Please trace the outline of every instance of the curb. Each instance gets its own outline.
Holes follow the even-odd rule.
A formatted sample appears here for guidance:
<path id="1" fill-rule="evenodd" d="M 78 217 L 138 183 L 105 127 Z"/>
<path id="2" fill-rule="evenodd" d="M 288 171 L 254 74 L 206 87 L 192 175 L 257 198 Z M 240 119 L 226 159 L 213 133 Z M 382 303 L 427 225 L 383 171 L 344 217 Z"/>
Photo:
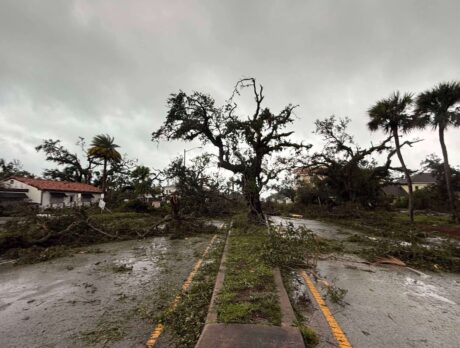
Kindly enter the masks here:
<path id="1" fill-rule="evenodd" d="M 228 244 L 229 237 L 231 233 L 231 230 L 229 230 L 225 242 L 225 246 L 222 255 L 220 266 L 217 274 L 214 288 L 209 306 L 208 313 L 206 319 L 205 325 L 215 323 L 217 323 L 217 318 L 216 301 L 217 297 L 223 286 L 225 275 L 226 266 L 225 265 L 228 248 L 229 242 Z M 198 346 L 199 340 L 197 344 Z M 200 338 L 201 340 L 201 335 Z"/>

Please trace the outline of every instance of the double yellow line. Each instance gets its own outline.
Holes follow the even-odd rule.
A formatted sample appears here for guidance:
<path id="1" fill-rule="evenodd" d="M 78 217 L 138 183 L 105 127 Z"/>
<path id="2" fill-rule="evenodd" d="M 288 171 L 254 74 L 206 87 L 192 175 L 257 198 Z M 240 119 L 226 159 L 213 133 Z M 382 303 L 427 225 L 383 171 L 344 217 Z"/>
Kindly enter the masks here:
<path id="1" fill-rule="evenodd" d="M 333 316 L 330 310 L 323 299 L 321 295 L 310 278 L 305 271 L 301 271 L 301 275 L 314 298 L 318 304 L 331 330 L 331 331 L 338 343 L 340 348 L 350 348 L 352 347 L 345 334 Z"/>
<path id="2" fill-rule="evenodd" d="M 191 272 L 182 286 L 181 291 L 175 298 L 170 305 L 169 311 L 173 311 L 181 301 L 183 295 L 187 291 L 191 284 L 193 279 L 197 273 L 203 263 L 203 259 L 207 256 L 212 245 L 217 237 L 217 235 L 214 235 L 203 253 L 201 257 L 195 264 Z M 160 323 L 155 327 L 145 345 L 148 348 L 152 348 L 156 343 L 158 339 L 162 333 L 164 329 L 164 325 Z"/>

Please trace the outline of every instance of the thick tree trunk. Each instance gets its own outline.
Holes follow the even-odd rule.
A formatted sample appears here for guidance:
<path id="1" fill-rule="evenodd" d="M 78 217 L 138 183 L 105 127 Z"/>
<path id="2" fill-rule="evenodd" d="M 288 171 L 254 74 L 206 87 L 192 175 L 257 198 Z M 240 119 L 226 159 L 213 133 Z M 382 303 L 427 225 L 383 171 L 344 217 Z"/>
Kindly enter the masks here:
<path id="1" fill-rule="evenodd" d="M 409 170 L 407 168 L 403 159 L 400 146 L 399 139 L 398 130 L 394 128 L 393 133 L 395 141 L 397 155 L 404 172 L 408 185 L 409 194 L 408 201 L 408 205 L 409 215 L 411 223 L 415 222 L 414 221 L 414 216 L 413 195 L 413 188 L 412 181 Z"/>
<path id="2" fill-rule="evenodd" d="M 448 196 L 449 202 L 449 206 L 451 210 L 452 214 L 452 218 L 454 222 L 458 223 L 459 221 L 458 215 L 456 209 L 455 195 L 452 188 L 451 181 L 451 175 L 449 162 L 448 157 L 447 149 L 445 144 L 444 135 L 444 128 L 440 126 L 439 129 L 439 138 L 442 150 L 444 166 L 445 177 Z"/>
<path id="3" fill-rule="evenodd" d="M 262 203 L 261 205 L 259 190 L 257 186 L 255 178 L 247 177 L 243 177 L 243 194 L 247 204 L 248 208 L 248 217 L 249 221 L 256 222 L 260 223 L 264 221 L 264 215 L 262 209 Z"/>

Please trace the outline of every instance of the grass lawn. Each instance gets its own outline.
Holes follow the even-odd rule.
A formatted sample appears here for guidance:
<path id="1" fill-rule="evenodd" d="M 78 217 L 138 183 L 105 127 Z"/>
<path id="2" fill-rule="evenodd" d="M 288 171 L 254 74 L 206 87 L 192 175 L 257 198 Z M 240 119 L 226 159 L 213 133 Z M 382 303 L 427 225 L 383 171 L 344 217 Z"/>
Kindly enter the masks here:
<path id="1" fill-rule="evenodd" d="M 233 229 L 228 241 L 229 245 L 227 254 L 225 278 L 223 288 L 218 297 L 217 304 L 218 321 L 224 323 L 249 323 L 281 325 L 281 311 L 279 305 L 271 266 L 263 258 L 263 244 L 267 238 L 266 227 L 249 226 L 251 227 Z"/>

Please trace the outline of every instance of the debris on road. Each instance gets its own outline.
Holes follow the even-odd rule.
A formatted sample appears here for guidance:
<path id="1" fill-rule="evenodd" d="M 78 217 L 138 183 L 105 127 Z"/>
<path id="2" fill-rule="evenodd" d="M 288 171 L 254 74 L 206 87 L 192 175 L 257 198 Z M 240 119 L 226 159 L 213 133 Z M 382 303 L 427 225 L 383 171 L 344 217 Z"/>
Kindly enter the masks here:
<path id="1" fill-rule="evenodd" d="M 389 257 L 378 257 L 375 262 L 375 264 L 387 264 L 405 267 L 406 265 L 404 262 L 397 258 L 392 256 L 387 256 Z"/>

